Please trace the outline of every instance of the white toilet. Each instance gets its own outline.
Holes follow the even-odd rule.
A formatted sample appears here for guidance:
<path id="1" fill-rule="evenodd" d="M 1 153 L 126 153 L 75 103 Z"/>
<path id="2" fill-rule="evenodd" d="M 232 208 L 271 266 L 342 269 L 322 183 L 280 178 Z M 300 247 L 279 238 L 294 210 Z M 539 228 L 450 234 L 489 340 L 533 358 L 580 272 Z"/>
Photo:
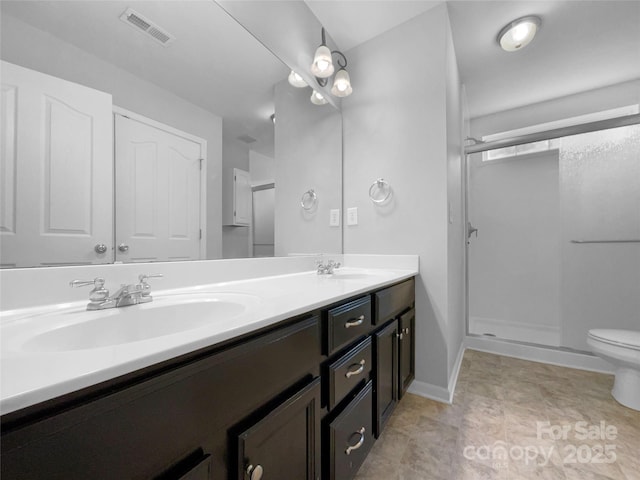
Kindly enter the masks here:
<path id="1" fill-rule="evenodd" d="M 612 329 L 591 329 L 588 333 L 587 343 L 596 355 L 613 364 L 616 368 L 614 386 L 612 392 L 613 397 L 622 405 L 640 411 L 640 331 Z"/>

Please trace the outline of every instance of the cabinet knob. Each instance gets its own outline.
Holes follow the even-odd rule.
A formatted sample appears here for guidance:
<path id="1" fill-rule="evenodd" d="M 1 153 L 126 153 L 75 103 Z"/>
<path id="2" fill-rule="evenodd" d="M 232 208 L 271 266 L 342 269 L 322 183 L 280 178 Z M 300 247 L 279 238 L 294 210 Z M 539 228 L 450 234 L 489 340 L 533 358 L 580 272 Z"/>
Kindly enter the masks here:
<path id="1" fill-rule="evenodd" d="M 100 254 L 104 254 L 107 251 L 108 247 L 104 244 L 100 243 L 100 244 L 95 245 L 94 249 L 96 253 Z"/>
<path id="2" fill-rule="evenodd" d="M 120 245 L 119 243 L 118 250 L 121 252 L 127 252 L 129 250 L 129 246 L 123 243 L 121 243 Z"/>
<path id="3" fill-rule="evenodd" d="M 253 465 L 249 465 L 247 468 L 246 472 L 250 479 L 251 480 L 259 480 L 262 478 L 263 474 L 263 467 L 259 464 L 254 467 Z"/>

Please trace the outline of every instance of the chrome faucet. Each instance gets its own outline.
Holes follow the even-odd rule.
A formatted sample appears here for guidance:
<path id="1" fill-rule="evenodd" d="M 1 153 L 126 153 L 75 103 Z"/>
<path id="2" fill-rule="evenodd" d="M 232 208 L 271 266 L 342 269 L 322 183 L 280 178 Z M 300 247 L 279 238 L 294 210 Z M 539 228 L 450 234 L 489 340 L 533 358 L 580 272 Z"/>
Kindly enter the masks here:
<path id="1" fill-rule="evenodd" d="M 155 274 L 151 275 L 141 274 L 138 278 L 140 283 L 134 284 L 123 284 L 113 295 L 109 295 L 109 290 L 104 287 L 105 282 L 104 278 L 97 277 L 93 280 L 84 281 L 80 280 L 75 280 L 70 282 L 70 286 L 75 287 L 92 285 L 95 287 L 90 291 L 89 298 L 90 302 L 87 305 L 87 310 L 99 310 L 111 308 L 116 308 L 143 303 L 151 302 L 153 299 L 151 295 L 151 287 L 146 280 L 150 278 L 161 278 L 163 274 Z"/>
<path id="2" fill-rule="evenodd" d="M 317 269 L 317 275 L 333 274 L 335 269 L 340 268 L 341 265 L 338 261 L 337 263 L 332 260 L 328 260 L 326 265 L 321 261 L 316 261 Z"/>

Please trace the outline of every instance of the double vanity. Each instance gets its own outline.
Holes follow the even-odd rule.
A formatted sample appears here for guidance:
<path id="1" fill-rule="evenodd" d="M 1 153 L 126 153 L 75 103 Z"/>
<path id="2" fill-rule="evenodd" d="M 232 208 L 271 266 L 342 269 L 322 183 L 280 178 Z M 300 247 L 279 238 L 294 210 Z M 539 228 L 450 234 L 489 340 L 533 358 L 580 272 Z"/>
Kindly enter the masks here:
<path id="1" fill-rule="evenodd" d="M 418 267 L 364 268 L 360 265 L 337 268 L 332 272 L 308 270 L 159 290 L 161 280 L 151 281 L 153 301 L 120 308 L 87 310 L 87 301 L 2 311 L 2 446 L 1 473 L 4 478 L 75 478 L 252 479 L 269 478 L 346 480 L 354 476 L 414 376 L 414 278 Z M 301 263 L 308 260 L 284 260 Z"/>

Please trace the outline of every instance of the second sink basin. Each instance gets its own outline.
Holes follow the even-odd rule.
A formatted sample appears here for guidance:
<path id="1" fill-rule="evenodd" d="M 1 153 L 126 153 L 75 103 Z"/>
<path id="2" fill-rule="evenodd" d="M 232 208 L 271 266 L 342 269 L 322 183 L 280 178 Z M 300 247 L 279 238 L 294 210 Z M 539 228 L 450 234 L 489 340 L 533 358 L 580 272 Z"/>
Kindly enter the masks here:
<path id="1" fill-rule="evenodd" d="M 57 352 L 90 349 L 112 346 L 148 340 L 217 324 L 223 324 L 247 311 L 259 299 L 251 295 L 228 293 L 197 293 L 156 296 L 152 302 L 133 306 L 95 311 L 78 310 L 51 314 L 47 321 L 53 328 L 34 334 L 22 344 L 21 351 Z"/>

